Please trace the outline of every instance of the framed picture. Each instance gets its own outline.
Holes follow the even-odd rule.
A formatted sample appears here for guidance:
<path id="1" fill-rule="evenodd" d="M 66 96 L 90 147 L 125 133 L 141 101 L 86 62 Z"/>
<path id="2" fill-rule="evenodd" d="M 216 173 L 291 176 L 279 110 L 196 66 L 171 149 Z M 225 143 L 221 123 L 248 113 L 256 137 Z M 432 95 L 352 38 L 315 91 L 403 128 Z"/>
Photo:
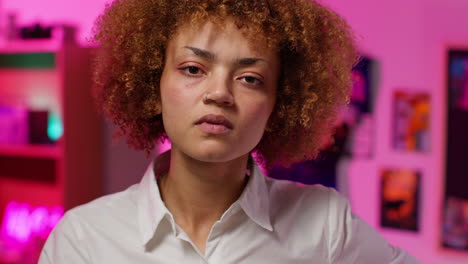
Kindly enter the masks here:
<path id="1" fill-rule="evenodd" d="M 468 200 L 461 199 L 454 197 L 447 197 L 444 208 L 444 219 L 442 233 L 442 243 L 444 247 L 464 250 L 468 250 Z"/>
<path id="2" fill-rule="evenodd" d="M 393 141 L 392 139 L 393 148 L 397 150 L 406 151 L 427 152 L 430 148 L 430 97 L 428 93 L 423 93 L 419 92 L 411 93 L 404 91 L 395 91 L 393 100 L 394 104 Z"/>
<path id="3" fill-rule="evenodd" d="M 381 216 L 380 218 L 382 227 L 387 227 L 405 230 L 418 231 L 419 229 L 419 205 L 420 183 L 420 174 L 417 170 L 403 169 L 383 169 L 381 172 Z"/>
<path id="4" fill-rule="evenodd" d="M 468 50 L 450 50 L 449 53 L 448 78 L 448 85 L 449 91 L 448 95 L 450 109 L 459 109 L 463 111 L 468 111 Z"/>
<path id="5" fill-rule="evenodd" d="M 441 243 L 443 247 L 461 250 L 468 252 L 468 182 L 466 179 L 468 168 L 468 63 L 468 49 L 464 50 L 448 50 L 447 81 L 447 121 L 445 167 L 445 189 L 444 206 L 442 209 L 442 239 Z"/>
<path id="6" fill-rule="evenodd" d="M 350 103 L 348 107 L 342 114 L 342 127 L 348 128 L 350 132 L 345 144 L 346 153 L 355 158 L 370 158 L 373 156 L 374 144 L 374 123 L 373 118 L 374 100 L 377 91 L 376 87 L 377 81 L 377 62 L 369 57 L 363 56 L 353 69 L 352 74 L 353 87 L 351 92 Z"/>

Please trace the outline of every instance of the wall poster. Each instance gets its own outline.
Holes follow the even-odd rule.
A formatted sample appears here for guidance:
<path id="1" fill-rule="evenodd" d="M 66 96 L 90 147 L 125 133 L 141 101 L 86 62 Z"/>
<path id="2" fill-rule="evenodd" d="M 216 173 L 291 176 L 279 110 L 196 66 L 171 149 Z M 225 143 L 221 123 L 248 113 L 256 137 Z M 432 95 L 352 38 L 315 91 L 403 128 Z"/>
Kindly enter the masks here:
<path id="1" fill-rule="evenodd" d="M 402 151 L 428 152 L 430 148 L 430 97 L 428 93 L 422 92 L 408 92 L 405 90 L 401 90 L 394 93 L 394 104 L 393 137 L 392 141 L 394 149 Z"/>
<path id="2" fill-rule="evenodd" d="M 381 226 L 386 227 L 405 230 L 415 231 L 419 231 L 419 196 L 421 187 L 420 186 L 420 174 L 418 170 L 402 169 L 383 169 L 381 172 L 381 208 L 380 212 Z"/>
<path id="3" fill-rule="evenodd" d="M 464 50 L 448 50 L 447 85 L 447 122 L 445 172 L 445 189 L 444 206 L 442 210 L 442 239 L 441 243 L 444 247 L 464 251 L 468 253 L 468 183 L 467 179 L 468 171 L 468 49 Z"/>

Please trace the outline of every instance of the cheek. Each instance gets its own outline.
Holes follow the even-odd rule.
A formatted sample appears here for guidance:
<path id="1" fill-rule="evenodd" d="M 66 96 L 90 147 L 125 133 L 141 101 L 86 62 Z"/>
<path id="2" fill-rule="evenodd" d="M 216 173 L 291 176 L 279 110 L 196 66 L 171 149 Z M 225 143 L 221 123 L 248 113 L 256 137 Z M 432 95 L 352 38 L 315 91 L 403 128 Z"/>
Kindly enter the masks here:
<path id="1" fill-rule="evenodd" d="M 183 106 L 187 105 L 188 99 L 187 89 L 184 89 L 184 85 L 180 83 L 171 81 L 171 78 L 163 78 L 161 81 L 161 98 L 163 114 L 171 114 L 178 111 L 182 110 Z"/>
<path id="2" fill-rule="evenodd" d="M 171 82 L 171 78 L 167 76 L 162 76 L 160 85 L 161 97 L 161 101 L 162 113 L 164 128 L 170 137 L 174 132 L 179 130 L 178 126 L 179 126 L 180 117 L 184 115 L 184 109 L 180 107 L 185 105 L 181 102 L 184 102 L 183 94 L 175 82 Z"/>
<path id="3" fill-rule="evenodd" d="M 179 92 L 176 86 L 173 85 L 169 82 L 162 82 L 161 85 L 161 100 L 163 104 L 163 106 L 170 106 L 177 102 L 181 101 L 182 93 Z"/>
<path id="4" fill-rule="evenodd" d="M 267 123 L 273 109 L 273 103 L 268 101 L 266 102 L 261 102 L 253 103 L 249 110 L 246 114 L 248 116 L 247 121 L 248 119 L 249 126 L 251 129 L 255 129 L 256 132 L 260 132 L 263 133 L 263 131 Z"/>

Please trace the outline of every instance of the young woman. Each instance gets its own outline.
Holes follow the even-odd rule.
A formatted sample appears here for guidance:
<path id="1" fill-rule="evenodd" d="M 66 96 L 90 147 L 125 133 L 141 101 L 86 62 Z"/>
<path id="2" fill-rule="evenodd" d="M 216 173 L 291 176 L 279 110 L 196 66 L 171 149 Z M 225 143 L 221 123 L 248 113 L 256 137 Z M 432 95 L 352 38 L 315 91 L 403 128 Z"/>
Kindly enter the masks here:
<path id="1" fill-rule="evenodd" d="M 256 162 L 268 167 L 274 164 L 288 165 L 314 156 L 328 136 L 337 108 L 347 102 L 351 69 L 356 57 L 352 34 L 344 21 L 333 12 L 315 2 L 274 0 L 121 0 L 111 4 L 97 22 L 95 38 L 101 47 L 96 65 L 97 101 L 106 115 L 118 125 L 132 147 L 150 152 L 159 140 L 170 138 L 172 149 L 158 157 L 149 167 L 141 182 L 120 193 L 107 196 L 69 211 L 49 237 L 41 256 L 40 263 L 319 263 L 418 263 L 403 251 L 389 245 L 373 230 L 351 212 L 348 202 L 333 190 L 319 186 L 299 186 L 290 182 L 273 180 L 263 176 Z"/>

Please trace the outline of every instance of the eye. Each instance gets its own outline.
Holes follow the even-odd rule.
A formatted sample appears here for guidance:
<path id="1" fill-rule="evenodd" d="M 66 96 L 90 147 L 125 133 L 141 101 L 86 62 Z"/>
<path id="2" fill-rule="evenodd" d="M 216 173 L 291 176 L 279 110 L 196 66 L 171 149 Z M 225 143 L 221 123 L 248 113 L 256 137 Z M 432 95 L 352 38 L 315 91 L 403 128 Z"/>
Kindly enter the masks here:
<path id="1" fill-rule="evenodd" d="M 193 75 L 200 73 L 201 70 L 199 70 L 201 69 L 195 66 L 189 66 L 185 68 L 186 72 L 190 73 L 191 74 L 195 74 Z"/>
<path id="2" fill-rule="evenodd" d="M 186 66 L 185 66 L 178 68 L 180 71 L 186 75 L 191 76 L 198 76 L 202 74 L 204 74 L 203 73 L 202 69 L 196 66 L 190 65 Z"/>
<path id="3" fill-rule="evenodd" d="M 254 85 L 262 85 L 263 83 L 263 81 L 258 78 L 251 76 L 244 76 L 239 79 L 242 79 L 245 83 L 249 84 Z"/>

